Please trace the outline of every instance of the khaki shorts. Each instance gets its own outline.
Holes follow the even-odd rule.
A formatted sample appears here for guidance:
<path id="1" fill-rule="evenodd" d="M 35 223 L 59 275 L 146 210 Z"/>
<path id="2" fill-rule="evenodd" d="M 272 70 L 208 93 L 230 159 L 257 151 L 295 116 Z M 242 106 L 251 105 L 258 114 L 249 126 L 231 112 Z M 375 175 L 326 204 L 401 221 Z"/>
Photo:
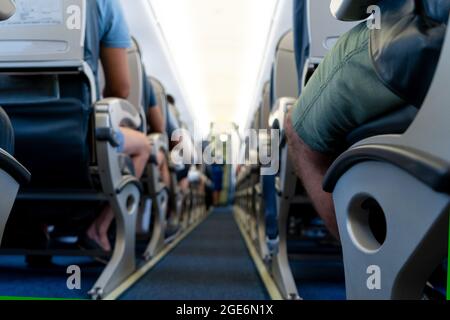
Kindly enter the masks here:
<path id="1" fill-rule="evenodd" d="M 366 123 L 385 114 L 393 111 L 405 105 L 405 102 L 385 87 L 377 75 L 373 66 L 369 51 L 369 40 L 370 32 L 365 23 L 361 23 L 343 36 L 325 58 L 311 78 L 293 109 L 292 114 L 292 123 L 297 133 L 310 148 L 321 153 L 337 153 L 344 148 L 347 135 L 353 130 Z"/>

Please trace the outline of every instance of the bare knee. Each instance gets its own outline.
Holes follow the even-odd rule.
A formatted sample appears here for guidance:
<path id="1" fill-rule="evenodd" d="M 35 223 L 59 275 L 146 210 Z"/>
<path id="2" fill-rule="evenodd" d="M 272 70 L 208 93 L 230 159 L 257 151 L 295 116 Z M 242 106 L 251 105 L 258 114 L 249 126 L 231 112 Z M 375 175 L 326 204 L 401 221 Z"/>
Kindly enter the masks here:
<path id="1" fill-rule="evenodd" d="M 132 129 L 126 128 L 120 128 L 125 137 L 125 143 L 124 152 L 132 157 L 145 157 L 149 158 L 151 153 L 152 149 L 151 145 L 147 137 L 141 132 Z"/>
<path id="2" fill-rule="evenodd" d="M 303 153 L 308 152 L 309 148 L 300 137 L 297 133 L 293 126 L 292 121 L 291 115 L 290 112 L 286 118 L 285 125 L 285 130 L 287 141 L 291 154 L 300 155 L 298 154 Z M 295 159 L 299 159 L 299 157 L 295 157 Z"/>
<path id="3" fill-rule="evenodd" d="M 289 114 L 286 121 L 285 125 L 286 131 L 286 135 L 290 153 L 295 161 L 294 161 L 297 173 L 304 168 L 298 165 L 305 162 L 313 166 L 324 175 L 332 163 L 334 156 L 320 152 L 314 150 L 298 135 L 293 126 L 291 119 L 291 115 Z"/>
<path id="4" fill-rule="evenodd" d="M 142 154 L 148 158 L 149 158 L 152 152 L 152 147 L 150 143 L 145 135 L 144 134 L 142 140 L 142 144 L 141 151 L 142 149 Z"/>

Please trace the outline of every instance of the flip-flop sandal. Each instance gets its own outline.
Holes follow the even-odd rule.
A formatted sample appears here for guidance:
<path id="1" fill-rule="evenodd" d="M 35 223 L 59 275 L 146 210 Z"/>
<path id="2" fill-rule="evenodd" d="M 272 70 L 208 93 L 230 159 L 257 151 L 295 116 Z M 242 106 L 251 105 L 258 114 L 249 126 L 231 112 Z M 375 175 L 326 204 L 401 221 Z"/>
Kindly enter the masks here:
<path id="1" fill-rule="evenodd" d="M 93 258 L 97 261 L 103 264 L 107 264 L 109 262 L 106 258 L 110 257 L 112 253 L 106 251 L 95 241 L 86 236 L 84 236 L 79 238 L 79 240 L 77 244 L 78 246 L 81 250 L 86 251 L 95 255 Z"/>

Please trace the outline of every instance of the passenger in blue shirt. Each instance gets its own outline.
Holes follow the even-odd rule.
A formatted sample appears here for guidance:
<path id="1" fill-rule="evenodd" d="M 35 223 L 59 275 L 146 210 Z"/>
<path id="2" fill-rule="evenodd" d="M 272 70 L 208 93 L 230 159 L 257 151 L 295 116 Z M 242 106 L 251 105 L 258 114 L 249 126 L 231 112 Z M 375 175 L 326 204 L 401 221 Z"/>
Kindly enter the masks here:
<path id="1" fill-rule="evenodd" d="M 146 74 L 144 70 L 144 91 L 145 103 L 148 125 L 149 125 L 150 133 L 158 133 L 163 134 L 166 130 L 166 126 L 164 122 L 163 112 L 161 108 L 158 104 L 157 98 L 153 87 Z"/>
<path id="2" fill-rule="evenodd" d="M 105 97 L 113 97 L 126 99 L 130 92 L 130 72 L 128 62 L 127 50 L 131 45 L 131 39 L 125 18 L 118 0 L 96 0 L 98 19 L 98 30 L 98 42 L 92 45 L 92 55 L 95 59 L 95 50 L 98 49 L 100 58 L 104 70 L 106 86 L 103 95 Z M 132 158 L 136 172 L 136 175 L 139 179 L 142 175 L 151 153 L 151 146 L 145 134 L 132 129 L 123 127 L 117 134 L 117 140 L 120 142 L 119 151 L 128 155 Z M 107 252 L 111 251 L 111 245 L 108 239 L 108 230 L 114 218 L 114 214 L 111 207 L 107 206 L 86 232 L 87 239 L 91 246 L 97 246 Z M 91 61 L 93 68 L 96 73 L 95 61 Z"/>

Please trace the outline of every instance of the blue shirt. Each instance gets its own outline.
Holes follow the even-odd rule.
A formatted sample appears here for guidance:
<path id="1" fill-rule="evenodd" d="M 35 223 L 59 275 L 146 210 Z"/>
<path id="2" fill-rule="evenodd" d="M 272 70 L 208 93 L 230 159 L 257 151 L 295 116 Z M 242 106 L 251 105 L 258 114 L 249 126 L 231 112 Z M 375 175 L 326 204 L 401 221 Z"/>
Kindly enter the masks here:
<path id="1" fill-rule="evenodd" d="M 166 127 L 167 135 L 169 136 L 169 140 L 170 139 L 173 133 L 180 128 L 178 121 L 174 114 L 173 114 L 169 108 L 168 107 L 167 114 L 167 122 Z"/>
<path id="2" fill-rule="evenodd" d="M 155 89 L 153 87 L 144 70 L 144 80 L 143 78 L 144 84 L 145 106 L 146 110 L 148 108 L 153 108 L 157 106 L 158 104 L 154 90 Z"/>
<path id="3" fill-rule="evenodd" d="M 99 38 L 102 46 L 109 48 L 127 48 L 131 47 L 131 38 L 128 26 L 121 6 L 119 0 L 97 0 L 97 5 L 99 21 Z"/>
<path id="4" fill-rule="evenodd" d="M 125 49 L 131 47 L 131 38 L 124 14 L 118 0 L 89 0 L 87 3 L 87 20 L 86 27 L 85 50 L 84 58 L 91 68 L 98 82 L 98 65 L 100 57 L 100 47 L 117 48 Z M 97 85 L 97 94 L 99 94 Z"/>

